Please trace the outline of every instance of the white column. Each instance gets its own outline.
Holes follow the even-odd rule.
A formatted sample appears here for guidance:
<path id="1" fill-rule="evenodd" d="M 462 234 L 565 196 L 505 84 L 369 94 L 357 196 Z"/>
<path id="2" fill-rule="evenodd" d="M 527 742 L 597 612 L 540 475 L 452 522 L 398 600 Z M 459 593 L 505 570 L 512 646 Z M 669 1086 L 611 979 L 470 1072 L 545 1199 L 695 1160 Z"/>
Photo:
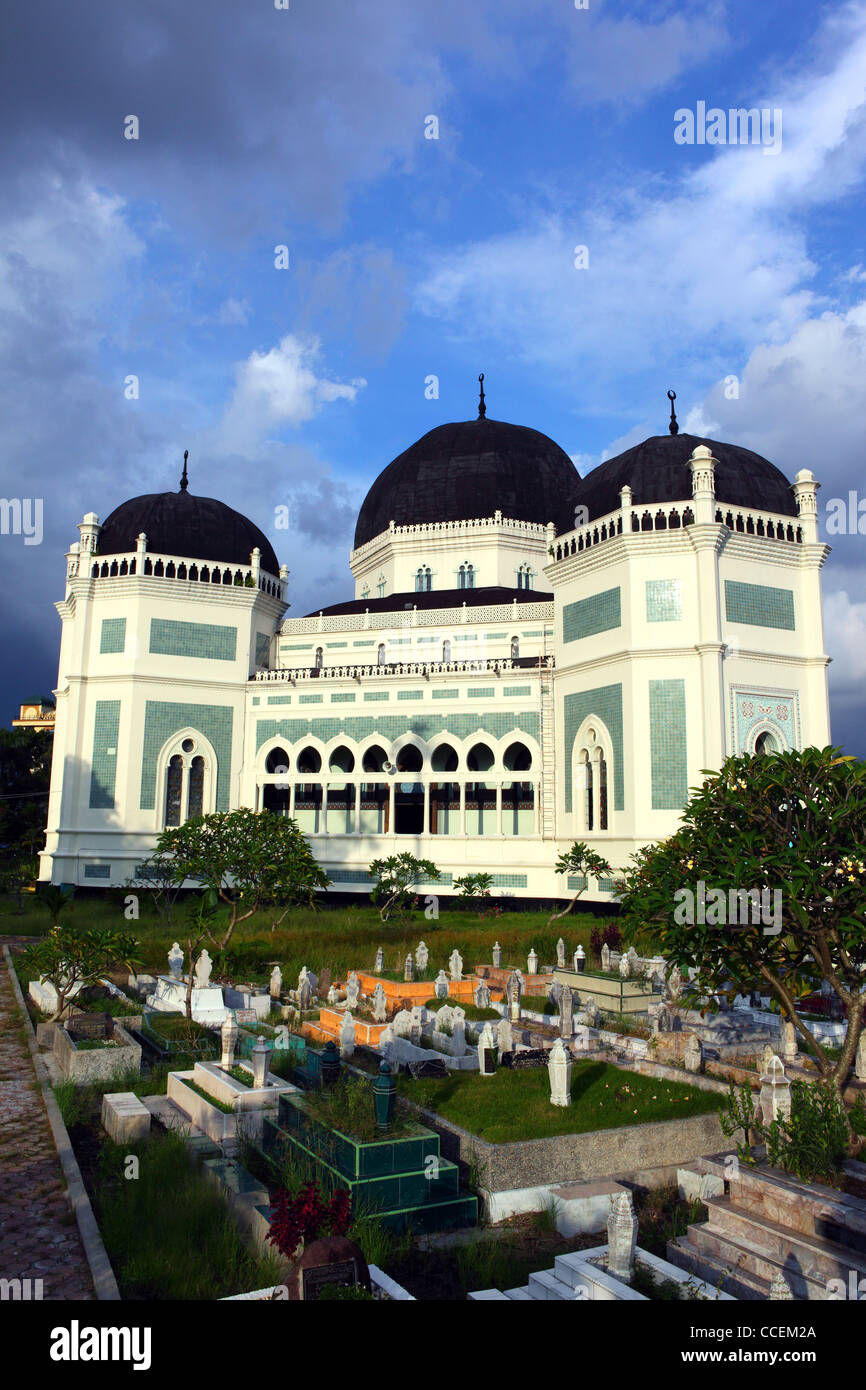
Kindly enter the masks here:
<path id="1" fill-rule="evenodd" d="M 428 779 L 423 782 L 424 802 L 424 809 L 423 834 L 426 836 L 430 834 L 430 784 Z"/>
<path id="2" fill-rule="evenodd" d="M 355 799 L 354 804 L 354 829 L 353 833 L 357 836 L 360 832 L 360 811 L 361 789 L 361 783 L 355 782 L 353 785 Z"/>
<path id="3" fill-rule="evenodd" d="M 502 784 L 500 780 L 496 785 L 497 803 L 497 832 L 500 839 L 503 835 L 503 827 Z"/>

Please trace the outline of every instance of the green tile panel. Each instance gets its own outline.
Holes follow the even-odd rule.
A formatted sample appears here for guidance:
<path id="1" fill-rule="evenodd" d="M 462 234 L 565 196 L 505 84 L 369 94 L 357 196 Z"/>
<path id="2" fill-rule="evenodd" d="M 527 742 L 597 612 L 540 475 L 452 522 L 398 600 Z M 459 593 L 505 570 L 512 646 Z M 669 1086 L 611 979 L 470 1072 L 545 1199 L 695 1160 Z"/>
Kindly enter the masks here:
<path id="1" fill-rule="evenodd" d="M 94 732 L 93 737 L 89 807 L 95 809 L 115 809 L 115 785 L 118 754 L 118 742 L 121 702 L 117 700 L 98 700 L 95 706 Z"/>
<path id="2" fill-rule="evenodd" d="M 325 742 L 340 734 L 358 743 L 375 734 L 388 741 L 413 733 L 427 742 L 437 734 L 449 733 L 458 738 L 467 738 L 480 730 L 496 739 L 523 732 L 538 740 L 541 722 L 537 712 L 487 711 L 483 712 L 451 712 L 447 714 L 417 713 L 412 717 L 383 714 L 375 716 L 343 716 L 272 719 L 262 718 L 257 719 L 256 744 L 258 749 L 271 738 L 280 738 L 295 743 L 312 735 Z M 606 688 L 618 692 L 620 703 L 619 730 L 619 754 L 615 761 L 621 764 L 621 686 Z M 603 700 L 600 708 L 595 711 L 601 718 L 608 705 Z M 593 712 L 591 700 L 588 712 Z M 612 720 L 614 711 L 608 709 Z M 582 722 L 582 715 L 574 729 Z"/>
<path id="3" fill-rule="evenodd" d="M 685 683 L 683 679 L 649 681 L 650 742 L 652 803 L 653 809 L 682 809 L 688 798 Z"/>
<path id="4" fill-rule="evenodd" d="M 496 691 L 495 687 L 485 688 L 470 688 L 466 689 L 465 693 L 468 698 L 483 699 L 491 699 L 495 697 Z"/>
<path id="5" fill-rule="evenodd" d="M 527 685 L 525 686 L 508 686 L 504 687 L 503 694 L 508 697 L 517 697 L 530 696 L 533 692 L 531 686 Z"/>
<path id="6" fill-rule="evenodd" d="M 792 590 L 735 581 L 725 580 L 725 598 L 726 618 L 730 622 L 794 631 L 795 627 L 794 598 Z"/>
<path id="7" fill-rule="evenodd" d="M 340 703 L 338 702 L 348 703 L 355 702 L 356 698 L 356 694 L 353 692 L 336 692 L 331 694 L 330 698 L 332 703 Z"/>
<path id="8" fill-rule="evenodd" d="M 418 700 L 423 699 L 425 691 L 421 690 L 398 690 L 397 696 L 398 700 Z"/>
<path id="9" fill-rule="evenodd" d="M 111 865 L 90 863 L 84 865 L 84 877 L 88 879 L 99 880 L 109 880 L 111 876 Z"/>
<path id="10" fill-rule="evenodd" d="M 284 705 L 291 704 L 292 700 L 291 695 L 281 695 L 277 696 L 267 696 L 267 703 L 269 706 L 274 705 Z"/>
<path id="11" fill-rule="evenodd" d="M 101 624 L 100 643 L 100 654 L 119 654 L 124 652 L 125 643 L 126 617 L 103 619 Z"/>
<path id="12" fill-rule="evenodd" d="M 442 689 L 434 689 L 432 692 L 433 699 L 455 699 L 459 697 L 459 690 L 454 687 L 449 687 Z"/>
<path id="13" fill-rule="evenodd" d="M 682 621 L 682 582 L 678 579 L 655 579 L 646 581 L 646 622 Z"/>
<path id="14" fill-rule="evenodd" d="M 320 692 L 313 694 L 301 694 L 298 698 L 298 703 L 302 705 L 305 704 L 312 704 L 323 703 L 323 696 Z"/>
<path id="15" fill-rule="evenodd" d="M 314 644 L 310 643 L 298 644 L 292 644 L 280 643 L 280 652 L 286 652 L 309 651 L 313 650 Z"/>
<path id="16" fill-rule="evenodd" d="M 364 692 L 364 702 L 389 701 L 389 692 L 385 691 L 380 692 Z"/>
<path id="17" fill-rule="evenodd" d="M 567 643 L 613 629 L 621 626 L 621 592 L 619 587 L 615 587 L 587 598 L 565 605 L 563 609 L 563 641 Z"/>
<path id="18" fill-rule="evenodd" d="M 237 637 L 237 628 L 211 624 L 184 622 L 158 618 L 151 618 L 149 653 L 196 659 L 200 658 L 214 660 L 233 661 L 236 655 Z"/>
<path id="19" fill-rule="evenodd" d="M 257 667 L 266 665 L 268 661 L 270 648 L 270 634 L 257 631 L 255 646 L 255 663 Z"/>

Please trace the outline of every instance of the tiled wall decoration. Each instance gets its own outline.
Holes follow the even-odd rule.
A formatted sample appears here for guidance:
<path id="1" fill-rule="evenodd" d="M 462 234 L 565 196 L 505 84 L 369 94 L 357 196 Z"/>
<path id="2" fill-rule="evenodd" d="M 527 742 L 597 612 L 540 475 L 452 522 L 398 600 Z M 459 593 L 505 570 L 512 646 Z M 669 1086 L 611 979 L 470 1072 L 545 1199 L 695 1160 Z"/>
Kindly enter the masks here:
<path id="1" fill-rule="evenodd" d="M 794 595 L 792 590 L 729 580 L 725 580 L 725 607 L 727 620 L 735 623 L 760 626 L 793 631 L 795 627 Z"/>
<path id="2" fill-rule="evenodd" d="M 254 707 L 260 705 L 261 701 L 259 696 L 252 696 L 251 699 L 251 703 Z"/>
<path id="3" fill-rule="evenodd" d="M 376 716 L 344 716 L 274 719 L 258 719 L 256 737 L 257 750 L 270 739 L 278 737 L 295 743 L 311 735 L 326 742 L 339 734 L 358 742 L 376 733 L 387 741 L 412 733 L 428 742 L 436 734 L 446 732 L 462 739 L 478 733 L 487 733 L 497 740 L 507 735 L 525 733 L 538 740 L 541 721 L 537 712 L 516 713 L 489 711 L 482 713 L 454 712 L 447 714 L 417 714 L 413 717 L 383 714 Z"/>
<path id="4" fill-rule="evenodd" d="M 256 667 L 267 665 L 269 659 L 270 643 L 270 634 L 257 631 L 255 646 L 255 661 Z"/>
<path id="5" fill-rule="evenodd" d="M 527 875 L 516 873 L 492 873 L 492 887 L 497 888 L 526 888 L 528 884 Z"/>
<path id="6" fill-rule="evenodd" d="M 88 863 L 84 865 L 84 876 L 86 879 L 99 880 L 110 880 L 111 874 L 111 866 L 106 864 Z"/>
<path id="7" fill-rule="evenodd" d="M 301 694 L 298 698 L 298 703 L 302 705 L 307 704 L 314 704 L 323 703 L 323 694 L 319 693 L 312 694 Z"/>
<path id="8" fill-rule="evenodd" d="M 484 689 L 468 687 L 465 691 L 466 697 L 477 699 L 491 699 L 495 697 L 496 693 L 495 688 L 484 688 Z"/>
<path id="9" fill-rule="evenodd" d="M 682 582 L 678 579 L 654 579 L 646 581 L 646 622 L 682 621 Z"/>
<path id="10" fill-rule="evenodd" d="M 332 703 L 354 703 L 357 695 L 353 692 L 333 692 L 330 697 Z"/>
<path id="11" fill-rule="evenodd" d="M 155 654 L 228 661 L 235 660 L 237 641 L 237 628 L 211 624 L 184 622 L 158 618 L 151 618 L 149 652 Z"/>
<path id="12" fill-rule="evenodd" d="M 524 686 L 508 686 L 504 687 L 503 694 L 507 697 L 518 697 L 531 696 L 533 692 L 529 684 Z"/>
<path id="13" fill-rule="evenodd" d="M 433 699 L 457 699 L 459 696 L 459 690 L 455 687 L 447 687 L 440 689 L 433 689 L 432 694 Z"/>
<path id="14" fill-rule="evenodd" d="M 769 688 L 733 686 L 730 693 L 734 751 L 739 754 L 751 750 L 755 731 L 767 729 L 778 740 L 780 750 L 788 750 L 800 746 L 799 721 L 799 698 L 797 692 Z"/>
<path id="15" fill-rule="evenodd" d="M 101 624 L 100 643 L 100 654 L 119 654 L 124 652 L 125 643 L 126 617 L 103 619 Z"/>
<path id="16" fill-rule="evenodd" d="M 681 679 L 649 681 L 649 707 L 652 809 L 681 809 L 688 800 L 685 681 Z"/>
<path id="17" fill-rule="evenodd" d="M 563 606 L 563 641 L 567 643 L 621 626 L 621 592 L 619 586 Z"/>
<path id="18" fill-rule="evenodd" d="M 117 700 L 97 700 L 95 707 L 95 712 L 89 805 L 93 809 L 115 809 L 115 787 L 121 702 Z"/>
<path id="19" fill-rule="evenodd" d="M 389 692 L 385 691 L 373 692 L 367 691 L 369 692 L 364 692 L 364 701 L 368 702 L 389 701 Z"/>
<path id="20" fill-rule="evenodd" d="M 362 640 L 356 640 L 352 642 L 353 648 L 366 648 L 376 646 L 377 644 L 375 639 L 366 639 Z"/>
<path id="21" fill-rule="evenodd" d="M 277 696 L 267 696 L 267 703 L 269 706 L 274 705 L 284 705 L 291 704 L 292 700 L 291 695 L 281 695 Z"/>
<path id="22" fill-rule="evenodd" d="M 280 653 L 289 652 L 312 651 L 314 647 L 313 643 L 290 644 L 286 643 L 280 643 Z"/>
<path id="23" fill-rule="evenodd" d="M 228 811 L 231 770 L 233 711 L 232 707 L 175 702 L 146 701 L 140 797 L 140 809 L 154 809 L 156 790 L 156 765 L 158 756 L 166 742 L 172 735 L 187 727 L 198 730 L 212 744 L 217 760 L 216 811 Z M 161 798 L 165 789 L 159 789 Z"/>
<path id="24" fill-rule="evenodd" d="M 424 691 L 420 690 L 398 690 L 397 696 L 398 700 L 421 700 L 424 696 Z"/>
<path id="25" fill-rule="evenodd" d="M 348 648 L 348 641 L 329 641 L 325 643 L 326 649 Z"/>
<path id="26" fill-rule="evenodd" d="M 574 892 L 581 891 L 585 891 L 587 887 L 588 881 L 586 875 L 567 875 L 567 886 L 570 891 Z"/>
<path id="27" fill-rule="evenodd" d="M 564 697 L 565 775 L 565 804 L 567 813 L 572 811 L 572 762 L 575 738 L 580 727 L 586 718 L 593 715 L 602 721 L 610 735 L 613 752 L 613 804 L 615 810 L 624 810 L 623 722 L 622 685 L 618 683 L 582 692 L 569 694 Z"/>

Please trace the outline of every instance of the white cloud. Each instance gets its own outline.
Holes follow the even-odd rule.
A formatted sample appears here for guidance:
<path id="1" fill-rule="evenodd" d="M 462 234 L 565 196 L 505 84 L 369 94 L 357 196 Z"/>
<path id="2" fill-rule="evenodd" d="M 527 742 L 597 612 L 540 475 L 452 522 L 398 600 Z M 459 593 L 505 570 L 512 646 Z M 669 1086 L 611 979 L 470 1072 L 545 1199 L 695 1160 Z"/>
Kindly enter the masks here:
<path id="1" fill-rule="evenodd" d="M 343 384 L 318 374 L 317 366 L 321 351 L 319 339 L 288 334 L 269 352 L 254 352 L 237 368 L 234 394 L 219 431 L 219 446 L 222 452 L 242 452 L 252 447 L 254 441 L 275 428 L 296 427 L 317 415 L 323 406 L 341 400 L 353 402 L 366 383 L 361 377 Z"/>
<path id="2" fill-rule="evenodd" d="M 824 617 L 826 650 L 833 658 L 829 671 L 829 681 L 834 703 L 861 705 L 863 688 L 866 683 L 866 601 L 853 601 L 845 589 L 826 595 L 824 602 Z"/>

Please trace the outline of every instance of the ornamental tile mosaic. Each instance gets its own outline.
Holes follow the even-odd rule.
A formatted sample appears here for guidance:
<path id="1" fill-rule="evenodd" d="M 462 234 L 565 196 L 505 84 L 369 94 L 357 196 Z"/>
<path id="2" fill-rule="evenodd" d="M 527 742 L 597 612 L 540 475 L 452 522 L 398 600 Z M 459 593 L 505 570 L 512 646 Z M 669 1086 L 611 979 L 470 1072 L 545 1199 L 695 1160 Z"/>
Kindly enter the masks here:
<path id="1" fill-rule="evenodd" d="M 477 734 L 488 734 L 497 740 L 522 731 L 537 740 L 540 732 L 540 718 L 537 712 L 504 712 L 464 713 L 455 711 L 447 714 L 415 713 L 412 717 L 391 715 L 313 717 L 257 720 L 256 741 L 257 752 L 269 739 L 278 738 L 294 743 L 312 736 L 326 742 L 338 735 L 360 742 L 375 734 L 389 741 L 413 733 L 427 743 L 438 733 L 449 733 L 458 738 L 464 739 Z"/>
<path id="2" fill-rule="evenodd" d="M 504 696 L 509 697 L 518 697 L 531 696 L 533 692 L 531 686 L 527 685 L 525 686 L 505 686 L 503 692 Z"/>
<path id="3" fill-rule="evenodd" d="M 420 690 L 398 690 L 397 696 L 398 700 L 418 700 L 423 699 L 425 691 Z"/>
<path id="4" fill-rule="evenodd" d="M 799 697 L 797 692 L 769 688 L 734 686 L 730 692 L 730 699 L 733 749 L 736 753 L 753 752 L 756 737 L 765 732 L 770 733 L 778 744 L 779 751 L 787 751 L 800 746 L 799 717 Z"/>
<path id="5" fill-rule="evenodd" d="M 100 700 L 96 702 L 92 751 L 89 805 L 91 809 L 115 809 L 115 787 L 121 702 L 117 700 Z"/>
<path id="6" fill-rule="evenodd" d="M 616 628 L 621 627 L 621 589 L 617 587 L 564 606 L 562 615 L 563 631 L 563 641 L 567 643 Z"/>
<path id="7" fill-rule="evenodd" d="M 752 584 L 729 580 L 725 580 L 725 605 L 727 621 L 741 624 L 762 626 L 793 631 L 795 627 L 794 597 L 792 590 Z"/>

